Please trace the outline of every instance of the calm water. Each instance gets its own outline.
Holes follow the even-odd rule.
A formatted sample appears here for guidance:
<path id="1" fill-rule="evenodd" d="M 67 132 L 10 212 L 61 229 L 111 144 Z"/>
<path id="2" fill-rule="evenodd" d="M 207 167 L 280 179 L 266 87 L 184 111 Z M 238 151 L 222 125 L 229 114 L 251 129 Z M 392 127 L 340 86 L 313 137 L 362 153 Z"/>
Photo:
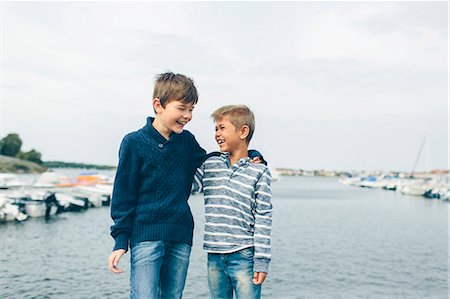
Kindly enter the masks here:
<path id="1" fill-rule="evenodd" d="M 273 258 L 268 279 L 262 288 L 264 298 L 448 298 L 448 203 L 401 195 L 394 192 L 361 189 L 339 185 L 335 178 L 312 178 L 284 177 L 273 185 L 275 211 L 273 225 Z M 129 253 L 123 257 L 120 264 L 126 272 L 120 276 L 107 271 L 107 259 L 113 244 L 109 234 L 110 221 L 108 208 L 99 208 L 80 213 L 65 213 L 47 223 L 40 219 L 30 219 L 21 224 L 11 223 L 0 226 L 0 298 L 128 298 Z M 193 196 L 190 201 L 196 224 L 194 245 L 184 298 L 208 298 L 205 266 L 207 257 L 201 248 L 203 221 L 201 196 Z"/>

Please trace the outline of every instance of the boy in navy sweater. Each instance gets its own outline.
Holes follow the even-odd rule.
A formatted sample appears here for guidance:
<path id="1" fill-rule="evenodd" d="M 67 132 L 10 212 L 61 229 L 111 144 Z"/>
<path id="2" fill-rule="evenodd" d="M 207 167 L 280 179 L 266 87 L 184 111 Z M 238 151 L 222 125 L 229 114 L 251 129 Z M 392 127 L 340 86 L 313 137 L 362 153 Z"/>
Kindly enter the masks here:
<path id="1" fill-rule="evenodd" d="M 109 258 L 109 269 L 115 273 L 123 272 L 117 266 L 122 255 L 131 247 L 130 298 L 181 298 L 185 283 L 192 243 L 193 229 L 193 217 L 187 202 L 190 194 L 192 181 L 196 170 L 206 158 L 206 152 L 199 145 L 192 134 L 182 128 L 192 119 L 192 112 L 198 100 L 197 90 L 192 80 L 184 75 L 169 73 L 165 73 L 158 76 L 155 84 L 152 103 L 156 114 L 155 118 L 149 117 L 144 127 L 125 136 L 121 144 L 119 154 L 119 163 L 116 175 L 111 205 L 111 214 L 114 224 L 111 228 L 111 235 L 115 240 L 114 250 Z"/>

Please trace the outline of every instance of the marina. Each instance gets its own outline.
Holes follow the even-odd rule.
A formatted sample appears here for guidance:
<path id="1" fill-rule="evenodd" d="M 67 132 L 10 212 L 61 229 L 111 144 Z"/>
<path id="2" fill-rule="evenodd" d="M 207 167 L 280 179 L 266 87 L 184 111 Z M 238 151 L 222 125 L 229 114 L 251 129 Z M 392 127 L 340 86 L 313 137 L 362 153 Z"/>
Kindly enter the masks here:
<path id="1" fill-rule="evenodd" d="M 447 298 L 448 268 L 448 202 L 440 200 L 427 200 L 423 198 L 375 188 L 358 188 L 341 184 L 336 177 L 282 177 L 272 184 L 274 212 L 272 239 L 272 259 L 268 278 L 263 287 L 263 298 L 434 298 Z M 111 274 L 107 268 L 107 259 L 113 246 L 113 241 L 109 234 L 109 228 L 112 223 L 107 205 L 73 212 L 66 212 L 53 215 L 47 220 L 43 217 L 30 217 L 24 222 L 13 221 L 0 225 L 1 249 L 0 263 L 3 298 L 43 298 L 129 298 L 129 253 L 125 255 L 119 263 L 126 273 L 119 275 Z M 202 195 L 193 195 L 189 201 L 195 219 L 194 240 L 184 298 L 209 298 L 206 276 L 206 255 L 202 248 L 204 217 Z M 32 175 L 18 175 L 21 180 L 33 181 Z M 77 173 L 73 170 L 67 174 L 76 177 Z M 104 172 L 110 178 L 113 173 Z"/>
<path id="2" fill-rule="evenodd" d="M 114 172 L 109 170 L 108 175 L 94 172 L 74 175 L 77 170 L 73 169 L 72 176 L 51 170 L 38 175 L 28 175 L 27 182 L 21 181 L 17 175 L 8 173 L 0 173 L 0 189 L 2 190 L 0 198 L 0 222 L 13 221 L 24 221 L 31 217 L 43 217 L 48 218 L 60 213 L 77 211 L 109 205 L 112 195 Z M 450 181 L 448 171 L 437 174 L 430 173 L 415 177 L 396 172 L 388 173 L 376 173 L 340 174 L 338 182 L 343 185 L 370 189 L 381 189 L 411 196 L 420 196 L 425 198 L 446 201 L 450 200 Z M 291 176 L 300 175 L 299 172 L 273 169 L 273 182 L 279 181 L 280 173 Z M 332 177 L 338 175 L 334 172 L 320 172 L 314 171 L 311 176 L 309 172 L 301 173 L 302 176 L 311 177 L 318 175 Z"/>
<path id="3" fill-rule="evenodd" d="M 398 192 L 402 194 L 414 196 L 422 196 L 429 199 L 439 199 L 445 201 L 450 201 L 450 186 L 448 174 L 444 175 L 433 175 L 420 178 L 421 177 L 401 177 L 397 175 L 385 174 L 380 175 L 365 175 L 353 177 L 343 178 L 339 180 L 341 184 L 363 188 L 376 189 L 381 189 Z"/>
<path id="4" fill-rule="evenodd" d="M 0 185 L 2 190 L 0 198 L 0 222 L 17 221 L 21 222 L 26 220 L 30 217 L 43 217 L 47 220 L 54 215 L 66 212 L 77 212 L 91 208 L 97 208 L 103 206 L 109 206 L 111 199 L 113 187 L 113 178 L 106 175 L 101 175 L 96 173 L 80 174 L 73 178 L 65 174 L 49 171 L 33 177 L 32 182 L 28 176 L 28 182 L 21 181 L 17 175 L 11 174 L 0 174 Z"/>

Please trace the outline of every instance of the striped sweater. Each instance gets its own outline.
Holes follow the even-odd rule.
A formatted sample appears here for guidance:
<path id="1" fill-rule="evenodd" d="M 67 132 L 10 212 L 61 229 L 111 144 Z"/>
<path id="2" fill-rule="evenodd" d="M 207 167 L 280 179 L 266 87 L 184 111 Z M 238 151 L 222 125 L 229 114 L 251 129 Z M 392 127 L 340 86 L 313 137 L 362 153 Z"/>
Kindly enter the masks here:
<path id="1" fill-rule="evenodd" d="M 204 242 L 203 248 L 210 253 L 230 253 L 254 246 L 254 272 L 268 272 L 268 266 L 271 258 L 270 237 L 272 222 L 271 186 L 271 176 L 268 168 L 263 164 L 257 164 L 251 163 L 248 157 L 240 159 L 231 167 L 228 153 L 223 153 L 219 156 L 211 156 L 197 170 L 194 181 L 193 192 L 203 191 L 205 204 L 205 219 Z"/>

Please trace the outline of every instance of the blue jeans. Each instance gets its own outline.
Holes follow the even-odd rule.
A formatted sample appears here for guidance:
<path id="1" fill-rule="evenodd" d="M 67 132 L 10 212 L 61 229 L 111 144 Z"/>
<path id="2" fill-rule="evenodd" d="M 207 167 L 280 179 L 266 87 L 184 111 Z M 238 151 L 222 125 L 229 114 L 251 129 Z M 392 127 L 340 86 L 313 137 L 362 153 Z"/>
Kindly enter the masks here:
<path id="1" fill-rule="evenodd" d="M 181 298 L 185 283 L 189 262 L 191 246 L 185 243 L 168 241 L 147 241 L 138 243 L 131 248 L 131 254 L 130 261 L 131 265 L 130 284 L 131 291 L 130 296 L 131 299 L 140 299 L 167 298 L 172 299 Z"/>
<path id="2" fill-rule="evenodd" d="M 208 282 L 211 298 L 216 299 L 233 299 L 233 292 L 235 293 L 235 297 L 243 299 L 252 298 L 259 299 L 261 296 L 261 285 L 256 285 L 252 283 L 253 275 L 253 265 L 254 247 L 238 251 L 233 253 L 223 254 L 208 253 Z"/>

